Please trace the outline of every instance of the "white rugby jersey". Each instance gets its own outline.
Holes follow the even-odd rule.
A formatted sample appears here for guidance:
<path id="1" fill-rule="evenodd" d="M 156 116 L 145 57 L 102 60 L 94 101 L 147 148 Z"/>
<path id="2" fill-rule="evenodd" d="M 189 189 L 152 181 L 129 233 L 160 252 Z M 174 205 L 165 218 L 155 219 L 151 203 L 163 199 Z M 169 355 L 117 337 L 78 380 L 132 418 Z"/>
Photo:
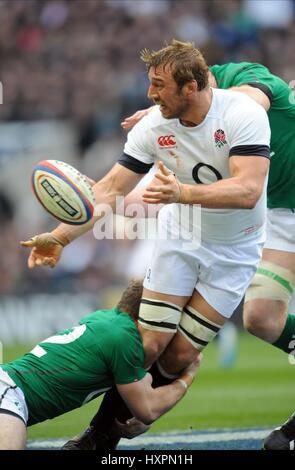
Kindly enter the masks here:
<path id="1" fill-rule="evenodd" d="M 164 119 L 158 106 L 144 118 L 129 132 L 123 155 L 119 160 L 120 164 L 138 173 L 146 173 L 154 163 L 160 160 L 171 170 L 175 173 L 181 182 L 187 184 L 208 184 L 230 177 L 229 168 L 229 159 L 231 155 L 255 155 L 259 158 L 269 157 L 270 130 L 267 115 L 264 109 L 253 100 L 243 94 L 227 90 L 213 89 L 213 96 L 211 106 L 204 120 L 198 126 L 192 127 L 183 126 L 178 119 Z M 263 239 L 266 210 L 266 194 L 265 189 L 255 208 L 251 209 L 214 209 L 202 208 L 202 239 L 210 243 L 233 243 L 249 240 L 253 238 Z M 171 204 L 169 210 L 173 212 L 175 204 Z"/>

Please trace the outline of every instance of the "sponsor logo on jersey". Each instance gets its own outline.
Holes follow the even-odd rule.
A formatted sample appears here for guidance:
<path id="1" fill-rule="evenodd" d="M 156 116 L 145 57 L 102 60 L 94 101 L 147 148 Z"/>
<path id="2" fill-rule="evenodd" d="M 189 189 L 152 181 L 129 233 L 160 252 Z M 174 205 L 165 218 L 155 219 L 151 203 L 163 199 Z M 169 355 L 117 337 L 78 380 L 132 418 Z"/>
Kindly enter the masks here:
<path id="1" fill-rule="evenodd" d="M 161 149 L 162 148 L 174 148 L 176 145 L 175 135 L 166 135 L 164 136 L 160 136 L 158 139 L 158 143 Z"/>
<path id="2" fill-rule="evenodd" d="M 219 148 L 223 147 L 226 143 L 227 144 L 225 132 L 221 129 L 217 129 L 214 134 L 215 146 Z"/>

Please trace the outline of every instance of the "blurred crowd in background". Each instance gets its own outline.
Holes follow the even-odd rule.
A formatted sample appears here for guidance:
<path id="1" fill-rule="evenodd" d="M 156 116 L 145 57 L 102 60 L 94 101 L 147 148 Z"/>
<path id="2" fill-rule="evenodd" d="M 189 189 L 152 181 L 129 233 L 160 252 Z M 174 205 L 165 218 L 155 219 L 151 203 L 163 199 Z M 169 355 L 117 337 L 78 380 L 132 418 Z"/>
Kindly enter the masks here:
<path id="1" fill-rule="evenodd" d="M 148 84 L 144 65 L 139 59 L 140 50 L 144 48 L 157 49 L 173 38 L 194 42 L 203 52 L 209 64 L 246 61 L 261 62 L 288 82 L 295 78 L 295 2 L 290 0 L 0 0 L 0 79 L 3 85 L 4 101 L 0 108 L 0 123 L 48 120 L 68 120 L 75 130 L 78 168 L 86 171 L 88 157 L 92 154 L 92 177 L 99 178 L 121 154 L 116 153 L 106 161 L 103 154 L 98 160 L 93 159 L 98 144 L 107 150 L 109 141 L 124 142 L 124 132 L 119 128 L 122 118 L 147 105 L 146 93 Z M 32 292 L 88 292 L 96 294 L 109 285 L 119 285 L 140 266 L 140 259 L 134 259 L 130 265 L 135 242 L 127 240 L 115 241 L 96 241 L 91 234 L 65 250 L 61 265 L 55 270 L 43 269 L 30 272 L 26 266 L 27 251 L 18 247 L 20 238 L 29 235 L 30 219 L 25 230 L 21 230 L 15 216 L 15 204 L 4 191 L 0 188 L 0 294 L 26 294 Z M 47 231 L 53 219 L 40 221 L 40 231 Z M 0 141 L 0 166 L 5 153 Z M 26 197 L 33 197 L 29 192 Z"/>
<path id="2" fill-rule="evenodd" d="M 104 134 L 118 132 L 118 123 L 121 117 L 146 104 L 145 96 L 147 81 L 142 63 L 139 59 L 139 51 L 145 47 L 158 49 L 166 41 L 174 37 L 194 42 L 204 53 L 209 64 L 228 62 L 251 61 L 262 62 L 274 72 L 288 80 L 294 78 L 295 23 L 294 0 L 43 0 L 8 0 L 0 2 L 0 48 L 1 80 L 5 88 L 5 102 L 1 110 L 0 120 L 27 120 L 49 118 L 69 118 L 77 123 L 81 133 L 80 146 L 84 147 L 92 139 Z"/>

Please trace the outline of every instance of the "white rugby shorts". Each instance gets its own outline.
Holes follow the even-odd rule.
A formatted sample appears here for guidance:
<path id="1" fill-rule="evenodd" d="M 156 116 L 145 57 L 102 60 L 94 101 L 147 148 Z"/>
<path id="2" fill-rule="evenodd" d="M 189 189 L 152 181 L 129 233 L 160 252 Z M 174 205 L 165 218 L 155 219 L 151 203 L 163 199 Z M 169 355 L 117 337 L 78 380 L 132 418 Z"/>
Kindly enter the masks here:
<path id="1" fill-rule="evenodd" d="M 264 247 L 265 248 L 295 253 L 295 213 L 290 209 L 267 209 L 267 225 L 266 230 L 267 236 L 266 241 Z"/>
<path id="2" fill-rule="evenodd" d="M 0 414 L 3 409 L 3 412 L 7 411 L 21 418 L 23 422 L 27 425 L 28 417 L 28 410 L 23 392 L 15 383 L 5 371 L 0 367 Z"/>
<path id="3" fill-rule="evenodd" d="M 154 245 L 151 261 L 148 265 L 144 282 L 144 288 L 157 292 L 170 295 L 191 296 L 195 288 L 212 307 L 224 317 L 229 318 L 241 301 L 250 282 L 255 273 L 261 258 L 263 242 L 237 244 L 232 246 L 228 245 L 210 244 L 203 241 L 197 250 L 186 249 L 184 243 L 180 240 L 157 240 Z"/>

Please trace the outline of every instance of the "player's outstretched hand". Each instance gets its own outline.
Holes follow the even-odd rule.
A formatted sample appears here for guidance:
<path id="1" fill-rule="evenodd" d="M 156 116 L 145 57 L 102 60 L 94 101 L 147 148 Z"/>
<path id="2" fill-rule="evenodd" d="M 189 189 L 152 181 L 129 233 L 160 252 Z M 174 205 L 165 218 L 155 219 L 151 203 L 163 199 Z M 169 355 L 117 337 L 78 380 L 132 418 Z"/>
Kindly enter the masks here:
<path id="1" fill-rule="evenodd" d="M 49 266 L 54 269 L 59 260 L 64 246 L 60 240 L 59 240 L 50 233 L 43 233 L 35 236 L 26 241 L 21 241 L 20 244 L 25 247 L 31 248 L 31 252 L 28 259 L 28 267 L 31 269 L 41 266 Z"/>
<path id="2" fill-rule="evenodd" d="M 143 195 L 143 201 L 147 203 L 154 204 L 164 203 L 165 204 L 181 202 L 181 184 L 178 180 L 174 173 L 170 170 L 160 161 L 158 166 L 158 170 L 154 177 L 158 180 L 158 185 L 153 183 L 153 185 L 149 185 L 146 189 Z"/>
<path id="3" fill-rule="evenodd" d="M 139 110 L 132 115 L 124 119 L 125 120 L 121 122 L 121 127 L 125 130 L 129 130 L 134 127 L 134 125 L 138 123 L 141 119 L 149 113 L 153 107 L 150 107 L 150 108 Z"/>

